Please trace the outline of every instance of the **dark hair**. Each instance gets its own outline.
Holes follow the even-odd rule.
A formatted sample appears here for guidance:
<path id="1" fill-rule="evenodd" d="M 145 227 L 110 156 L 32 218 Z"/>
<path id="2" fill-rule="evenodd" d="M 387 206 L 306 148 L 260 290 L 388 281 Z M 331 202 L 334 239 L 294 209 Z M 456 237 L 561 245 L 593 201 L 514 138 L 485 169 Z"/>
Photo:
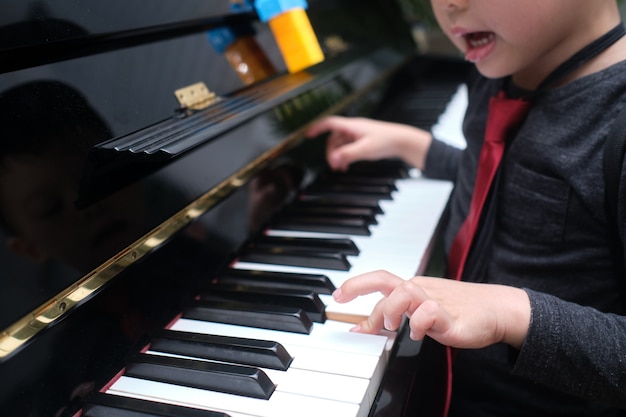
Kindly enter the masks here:
<path id="1" fill-rule="evenodd" d="M 112 133 L 102 119 L 77 90 L 61 82 L 52 80 L 39 80 L 18 85 L 0 93 L 0 171 L 7 159 L 17 155 L 46 155 L 54 152 L 76 154 L 86 153 L 94 144 L 110 138 Z M 14 233 L 6 218 L 0 210 L 0 226 L 10 233 Z"/>

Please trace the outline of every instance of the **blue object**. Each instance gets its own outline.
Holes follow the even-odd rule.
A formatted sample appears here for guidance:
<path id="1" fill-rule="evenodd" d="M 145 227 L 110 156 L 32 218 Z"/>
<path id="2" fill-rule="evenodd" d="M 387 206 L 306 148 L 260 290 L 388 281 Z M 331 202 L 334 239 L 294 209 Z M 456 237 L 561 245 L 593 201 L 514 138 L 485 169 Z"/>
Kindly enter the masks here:
<path id="1" fill-rule="evenodd" d="M 306 0 L 255 0 L 255 7 L 258 15 L 261 21 L 266 22 L 277 15 L 292 9 L 298 8 L 305 9 L 308 7 Z"/>
<path id="2" fill-rule="evenodd" d="M 253 10 L 252 1 L 253 0 L 240 0 L 242 1 L 235 2 L 231 2 L 231 9 L 234 11 L 242 12 L 251 11 Z"/>
<path id="3" fill-rule="evenodd" d="M 229 45 L 233 43 L 236 37 L 233 31 L 228 27 L 223 27 L 215 29 L 209 30 L 207 34 L 209 41 L 213 48 L 219 53 L 223 53 Z"/>
<path id="4" fill-rule="evenodd" d="M 207 35 L 210 43 L 215 50 L 219 53 L 223 53 L 229 45 L 233 43 L 237 38 L 245 36 L 252 36 L 256 33 L 250 24 L 238 24 L 240 25 L 228 26 L 224 26 L 219 28 L 208 30 Z"/>

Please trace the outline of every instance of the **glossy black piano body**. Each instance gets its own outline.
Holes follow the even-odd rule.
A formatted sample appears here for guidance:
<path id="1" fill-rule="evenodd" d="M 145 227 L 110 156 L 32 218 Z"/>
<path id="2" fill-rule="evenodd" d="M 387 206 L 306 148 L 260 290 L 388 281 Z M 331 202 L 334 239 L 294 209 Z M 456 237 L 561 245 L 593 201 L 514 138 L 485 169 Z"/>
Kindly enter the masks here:
<path id="1" fill-rule="evenodd" d="M 104 386 L 124 365 L 126 356 L 140 348 L 146 336 L 168 324 L 211 279 L 268 220 L 324 169 L 323 141 L 301 141 L 302 127 L 324 113 L 399 116 L 392 108 L 396 95 L 433 83 L 454 87 L 464 72 L 454 61 L 418 57 L 408 29 L 396 4 L 385 0 L 310 0 L 308 14 L 327 56 L 325 61 L 299 74 L 287 74 L 269 29 L 249 10 L 233 10 L 229 2 L 184 0 L 145 3 L 136 0 L 47 2 L 9 0 L 0 5 L 0 154 L 1 186 L 13 185 L 1 194 L 2 239 L 10 244 L 0 250 L 2 275 L 0 311 L 3 356 L 0 360 L 0 409 L 5 416 L 73 416 L 81 409 L 83 399 Z M 243 83 L 224 56 L 211 46 L 206 32 L 227 25 L 246 25 L 276 69 L 276 74 L 249 86 Z M 412 388 L 405 380 L 414 376 L 418 346 L 409 342 L 398 347 L 397 362 L 392 362 L 373 416 L 399 416 L 417 406 L 408 403 Z M 173 92 L 202 80 L 221 100 L 203 111 L 182 110 Z M 176 140 L 167 140 L 162 132 L 186 125 Z M 27 152 L 12 163 L 12 152 Z"/>

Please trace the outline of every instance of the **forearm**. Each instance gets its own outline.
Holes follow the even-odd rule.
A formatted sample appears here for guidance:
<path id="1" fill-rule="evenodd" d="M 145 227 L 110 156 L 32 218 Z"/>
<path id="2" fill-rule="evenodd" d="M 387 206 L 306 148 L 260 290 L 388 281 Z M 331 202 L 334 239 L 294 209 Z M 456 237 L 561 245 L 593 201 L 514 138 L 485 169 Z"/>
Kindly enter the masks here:
<path id="1" fill-rule="evenodd" d="M 531 321 L 527 337 L 519 353 L 513 373 L 581 397 L 626 408 L 626 317 L 603 313 L 591 308 L 569 303 L 549 295 L 528 290 L 532 309 Z"/>
<path id="2" fill-rule="evenodd" d="M 427 155 L 433 139 L 431 133 L 420 129 L 409 126 L 398 126 L 398 130 L 392 139 L 395 156 L 403 160 L 408 164 L 420 170 L 424 169 Z"/>
<path id="3" fill-rule="evenodd" d="M 425 175 L 431 178 L 455 181 L 456 179 L 459 163 L 463 150 L 457 148 L 448 144 L 433 138 L 427 151 L 424 156 L 424 164 L 422 170 Z"/>

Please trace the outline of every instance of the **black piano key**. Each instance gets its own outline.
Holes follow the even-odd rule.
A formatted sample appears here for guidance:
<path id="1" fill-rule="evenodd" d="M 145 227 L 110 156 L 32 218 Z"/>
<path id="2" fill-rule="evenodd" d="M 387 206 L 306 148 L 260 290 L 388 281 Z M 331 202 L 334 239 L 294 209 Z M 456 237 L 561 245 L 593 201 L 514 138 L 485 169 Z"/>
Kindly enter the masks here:
<path id="1" fill-rule="evenodd" d="M 369 236 L 371 234 L 367 223 L 361 219 L 334 218 L 330 217 L 314 216 L 296 216 L 285 218 L 279 218 L 272 222 L 271 227 L 278 229 L 289 230 L 294 230 L 324 233 L 346 234 L 351 235 Z"/>
<path id="2" fill-rule="evenodd" d="M 324 216 L 340 218 L 355 218 L 364 220 L 367 224 L 377 224 L 378 222 L 376 214 L 373 209 L 357 207 L 343 207 L 315 206 L 312 205 L 308 206 L 290 206 L 281 212 L 280 216 L 288 217 L 295 216 Z"/>
<path id="3" fill-rule="evenodd" d="M 366 161 L 361 161 L 351 164 L 346 173 L 348 175 L 382 177 L 395 178 L 400 179 L 409 177 L 410 168 L 407 164 L 400 160 L 390 160 Z"/>
<path id="4" fill-rule="evenodd" d="M 328 172 L 330 173 L 322 173 L 315 181 L 316 184 L 332 184 L 355 185 L 383 185 L 394 191 L 397 190 L 396 182 L 397 178 L 354 175 L 349 175 L 344 173 Z"/>
<path id="5" fill-rule="evenodd" d="M 298 200 L 294 202 L 293 207 L 308 207 L 312 206 L 319 207 L 348 207 L 369 208 L 376 214 L 383 214 L 384 212 L 380 206 L 378 199 L 370 198 L 371 199 L 357 198 L 353 199 L 338 195 L 334 196 L 327 196 L 323 197 L 314 195 L 299 195 Z"/>
<path id="6" fill-rule="evenodd" d="M 96 393 L 89 396 L 86 402 L 81 415 L 83 417 L 229 417 L 229 415 L 221 412 L 205 410 L 151 401 L 101 393 Z"/>
<path id="7" fill-rule="evenodd" d="M 165 356 L 140 353 L 136 353 L 129 356 L 124 375 L 132 377 L 202 389 L 261 399 L 269 399 L 276 386 L 262 370 L 252 367 Z"/>
<path id="8" fill-rule="evenodd" d="M 230 301 L 216 301 L 206 302 L 195 300 L 183 312 L 182 317 L 199 320 L 263 328 L 273 330 L 309 334 L 313 325 L 311 318 L 301 309 L 288 307 L 259 305 Z"/>
<path id="9" fill-rule="evenodd" d="M 278 342 L 266 340 L 247 339 L 243 338 L 166 330 L 162 330 L 150 337 L 150 350 L 167 353 L 238 364 L 286 371 L 293 359 L 284 347 Z"/>
<path id="10" fill-rule="evenodd" d="M 372 198 L 380 200 L 391 200 L 393 188 L 382 185 L 363 185 L 325 184 L 313 184 L 313 185 L 304 190 L 303 194 L 308 195 L 325 196 L 340 195 L 347 198 Z"/>
<path id="11" fill-rule="evenodd" d="M 348 238 L 337 238 L 333 239 L 319 238 L 307 238 L 283 236 L 260 236 L 250 243 L 249 247 L 278 248 L 289 248 L 322 252 L 340 253 L 354 256 L 358 255 L 360 251 L 356 244 Z"/>
<path id="12" fill-rule="evenodd" d="M 295 289 L 312 291 L 319 294 L 331 294 L 336 288 L 327 276 L 319 274 L 301 274 L 281 272 L 273 272 L 254 270 L 247 270 L 227 269 L 218 273 L 213 279 L 213 281 L 224 284 L 247 285 L 270 288 L 283 289 Z"/>
<path id="13" fill-rule="evenodd" d="M 308 250 L 297 249 L 271 248 L 260 247 L 256 248 L 248 248 L 240 253 L 239 258 L 242 261 L 268 264 L 296 266 L 312 268 L 348 271 L 351 266 L 345 255 L 341 253 L 315 252 Z"/>
<path id="14" fill-rule="evenodd" d="M 243 303 L 248 303 L 252 305 L 291 308 L 296 308 L 303 311 L 313 321 L 323 323 L 326 319 L 325 308 L 324 304 L 316 293 L 310 291 L 294 290 L 282 290 L 259 287 L 236 285 L 228 285 L 216 284 L 211 286 L 203 293 L 198 296 L 199 300 L 209 303 L 215 301 L 233 301 Z"/>

